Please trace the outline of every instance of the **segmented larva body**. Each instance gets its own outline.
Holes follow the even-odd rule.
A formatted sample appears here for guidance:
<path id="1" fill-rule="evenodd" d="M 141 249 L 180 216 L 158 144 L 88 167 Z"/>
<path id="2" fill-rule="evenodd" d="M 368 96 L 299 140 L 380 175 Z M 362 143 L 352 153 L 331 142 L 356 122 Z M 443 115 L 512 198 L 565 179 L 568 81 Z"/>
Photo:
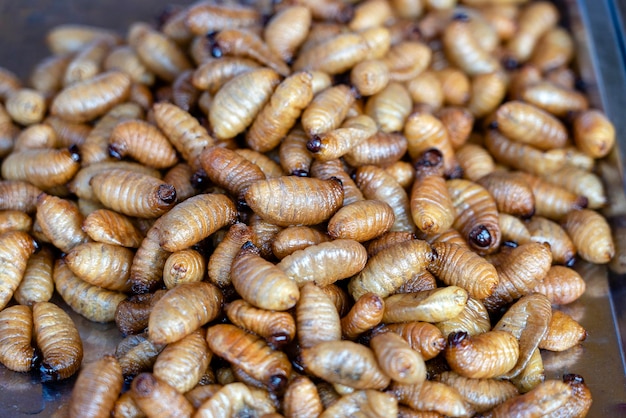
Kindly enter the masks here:
<path id="1" fill-rule="evenodd" d="M 78 376 L 71 395 L 69 403 L 70 417 L 75 418 L 86 416 L 104 416 L 110 414 L 118 397 L 123 385 L 123 377 L 121 368 L 115 357 L 111 355 L 106 355 L 98 359 L 85 365 Z"/>
<path id="2" fill-rule="evenodd" d="M 4 308 L 12 298 L 13 294 L 21 282 L 27 266 L 28 259 L 34 252 L 36 248 L 36 244 L 32 237 L 26 232 L 20 231 L 8 231 L 0 236 L 0 263 L 4 266 L 0 272 L 0 309 Z"/>
<path id="3" fill-rule="evenodd" d="M 143 164 L 159 169 L 168 168 L 175 164 L 177 161 L 176 151 L 165 136 L 154 126 L 141 120 L 130 120 L 119 123 L 113 130 L 109 139 L 109 152 L 118 158 L 122 158 L 128 156 Z"/>
<path id="4" fill-rule="evenodd" d="M 35 358 L 35 350 L 31 343 L 33 328 L 33 317 L 31 309 L 27 306 L 21 305 L 16 305 L 3 309 L 0 313 L 0 363 L 9 369 L 18 372 L 26 372 L 32 369 Z"/>
<path id="5" fill-rule="evenodd" d="M 2 163 L 2 176 L 4 180 L 25 181 L 30 183 L 34 186 L 43 189 L 48 189 L 65 184 L 74 177 L 80 168 L 80 157 L 75 149 L 30 149 L 12 153 L 5 158 Z"/>
<path id="6" fill-rule="evenodd" d="M 469 296 L 466 290 L 457 286 L 445 286 L 447 287 L 437 288 L 411 293 L 401 293 L 390 296 L 385 299 L 385 312 L 383 318 L 383 322 L 388 323 L 394 323 L 420 321 L 427 322 L 440 322 L 452 319 L 459 315 L 466 307 Z"/>
<path id="7" fill-rule="evenodd" d="M 0 210 L 10 210 L 21 211 L 30 214 L 35 212 L 37 203 L 37 197 L 41 194 L 42 190 L 29 182 L 20 180 L 2 180 L 0 183 Z"/>
<path id="8" fill-rule="evenodd" d="M 316 95 L 303 112 L 301 116 L 301 121 L 304 131 L 311 137 L 325 133 L 339 127 L 345 118 L 349 109 L 355 101 L 355 96 L 348 86 L 343 84 L 327 88 Z"/>
<path id="9" fill-rule="evenodd" d="M 129 279 L 130 275 L 130 268 L 134 254 L 131 250 L 121 246 L 95 242 L 97 243 L 85 243 L 78 245 L 70 250 L 65 256 L 64 260 L 68 267 L 81 279 L 93 285 L 112 290 L 126 292 L 130 290 L 131 286 Z"/>
<path id="10" fill-rule="evenodd" d="M 46 246 L 34 254 L 29 257 L 23 278 L 13 296 L 17 302 L 23 305 L 32 306 L 35 302 L 49 301 L 53 294 L 54 290 L 54 283 L 52 277 L 52 273 L 54 261 L 54 256 L 50 247 Z"/>
<path id="11" fill-rule="evenodd" d="M 380 296 L 373 293 L 366 293 L 357 300 L 350 310 L 341 320 L 342 333 L 344 338 L 354 340 L 361 334 L 377 326 L 382 320 L 384 309 L 384 301 Z"/>
<path id="12" fill-rule="evenodd" d="M 386 203 L 378 200 L 363 200 L 346 205 L 337 211 L 329 221 L 327 227 L 328 233 L 332 238 L 353 239 L 359 242 L 364 242 L 378 237 L 390 230 L 395 220 L 395 215 L 392 208 Z"/>
<path id="13" fill-rule="evenodd" d="M 125 101 L 130 93 L 131 83 L 130 77 L 124 73 L 117 71 L 109 71 L 97 75 L 89 79 L 75 83 L 65 88 L 55 96 L 50 106 L 50 113 L 70 122 L 86 122 L 104 114 L 114 106 Z"/>
<path id="14" fill-rule="evenodd" d="M 82 225 L 82 229 L 92 240 L 106 244 L 119 245 L 130 248 L 138 248 L 144 236 L 134 224 L 129 217 L 107 209 L 98 209 L 87 216 L 84 220 Z"/>
<path id="15" fill-rule="evenodd" d="M 317 417 L 323 412 L 324 408 L 316 387 L 308 377 L 304 376 L 296 376 L 289 384 L 285 392 L 283 404 L 284 403 L 285 416 L 295 416 L 299 415 L 305 418 Z"/>

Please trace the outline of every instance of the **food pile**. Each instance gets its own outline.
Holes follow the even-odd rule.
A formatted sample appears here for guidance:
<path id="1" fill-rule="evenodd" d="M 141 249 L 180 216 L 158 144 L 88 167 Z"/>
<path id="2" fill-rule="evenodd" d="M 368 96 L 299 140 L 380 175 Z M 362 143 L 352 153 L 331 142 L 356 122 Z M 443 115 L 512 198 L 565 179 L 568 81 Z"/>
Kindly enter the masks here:
<path id="1" fill-rule="evenodd" d="M 615 128 L 602 112 L 590 107 L 573 71 L 574 43 L 553 4 L 547 1 L 449 0 L 288 0 L 251 5 L 205 1 L 165 10 L 157 23 L 135 22 L 123 35 L 100 27 L 58 25 L 46 37 L 51 54 L 40 61 L 27 84 L 5 69 L 0 72 L 0 363 L 17 373 L 39 368 L 44 382 L 78 376 L 66 413 L 73 417 L 279 417 L 422 417 L 585 416 L 593 399 L 581 375 L 569 374 L 558 380 L 545 379 L 541 351 L 563 351 L 579 345 L 587 337 L 584 327 L 560 309 L 585 293 L 585 281 L 572 267 L 576 259 L 604 265 L 616 254 L 609 226 L 598 210 L 606 205 L 605 189 L 593 167 L 615 146 Z M 84 365 L 81 336 L 68 314 L 50 300 L 55 291 L 75 311 L 94 322 L 115 322 L 123 338 L 115 352 Z"/>

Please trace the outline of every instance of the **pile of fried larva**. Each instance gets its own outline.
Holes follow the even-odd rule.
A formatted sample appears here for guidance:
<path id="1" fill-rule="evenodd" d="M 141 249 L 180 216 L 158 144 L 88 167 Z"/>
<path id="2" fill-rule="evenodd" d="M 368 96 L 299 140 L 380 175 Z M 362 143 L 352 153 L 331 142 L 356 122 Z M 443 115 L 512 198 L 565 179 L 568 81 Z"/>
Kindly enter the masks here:
<path id="1" fill-rule="evenodd" d="M 593 399 L 581 376 L 570 374 L 558 380 L 545 379 L 540 350 L 562 351 L 579 345 L 587 331 L 557 307 L 573 302 L 585 291 L 585 282 L 571 266 L 577 258 L 593 263 L 609 263 L 615 252 L 609 226 L 597 210 L 607 203 L 602 183 L 594 170 L 595 160 L 605 157 L 615 144 L 614 126 L 577 89 L 572 35 L 558 25 L 559 15 L 552 2 L 513 0 L 423 0 L 295 0 L 254 6 L 207 2 L 167 10 L 156 25 L 137 21 L 122 35 L 103 28 L 68 25 L 53 28 L 47 39 L 51 54 L 35 67 L 28 85 L 6 70 L 0 71 L 0 363 L 20 373 L 39 367 L 43 381 L 55 381 L 80 373 L 65 413 L 73 417 L 393 417 L 539 417 L 583 417 Z M 115 321 L 123 339 L 114 353 L 84 365 L 81 337 L 67 312 L 49 301 L 55 290 L 72 309 L 94 322 Z"/>

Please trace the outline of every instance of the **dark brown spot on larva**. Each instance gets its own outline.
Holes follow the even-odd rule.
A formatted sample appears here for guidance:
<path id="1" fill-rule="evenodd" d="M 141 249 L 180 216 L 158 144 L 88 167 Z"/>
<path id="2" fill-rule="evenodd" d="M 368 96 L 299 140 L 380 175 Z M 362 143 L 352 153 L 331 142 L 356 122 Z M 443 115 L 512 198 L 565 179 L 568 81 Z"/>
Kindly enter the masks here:
<path id="1" fill-rule="evenodd" d="M 157 193 L 158 198 L 163 202 L 167 204 L 172 204 L 176 202 L 176 191 L 173 185 L 167 184 L 163 184 L 159 186 Z"/>
<path id="2" fill-rule="evenodd" d="M 472 244 L 479 248 L 487 248 L 491 245 L 492 241 L 492 237 L 490 233 L 487 228 L 483 225 L 478 225 L 470 231 L 469 235 L 469 239 Z"/>

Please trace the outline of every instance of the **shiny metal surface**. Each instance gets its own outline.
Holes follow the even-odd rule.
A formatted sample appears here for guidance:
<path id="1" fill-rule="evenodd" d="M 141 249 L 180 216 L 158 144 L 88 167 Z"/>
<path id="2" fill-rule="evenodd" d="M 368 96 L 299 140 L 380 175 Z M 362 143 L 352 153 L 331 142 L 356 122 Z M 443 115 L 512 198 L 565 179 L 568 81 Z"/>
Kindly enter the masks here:
<path id="1" fill-rule="evenodd" d="M 620 145 L 599 167 L 609 191 L 610 204 L 604 212 L 613 225 L 618 249 L 618 257 L 610 264 L 611 269 L 582 262 L 577 263 L 576 268 L 586 279 L 588 290 L 581 300 L 562 308 L 582 324 L 589 332 L 587 340 L 580 346 L 562 353 L 543 353 L 547 378 L 559 378 L 565 373 L 576 373 L 582 375 L 591 388 L 594 401 L 589 417 L 615 417 L 626 416 L 626 377 L 623 356 L 626 346 L 626 199 L 624 192 L 624 168 L 621 156 L 626 150 L 626 72 L 624 66 L 623 43 L 620 39 L 619 25 L 626 20 L 626 3 L 619 0 L 557 0 L 567 25 L 572 29 L 578 46 L 578 66 L 593 105 L 603 109 L 615 123 Z M 168 0 L 91 2 L 84 0 L 55 1 L 51 0 L 0 0 L 0 65 L 17 73 L 25 80 L 31 67 L 48 53 L 43 39 L 48 29 L 59 23 L 87 23 L 116 29 L 122 33 L 133 20 L 154 21 L 164 6 L 168 4 Z M 63 382 L 42 384 L 36 376 L 10 372 L 0 365 L 0 417 L 41 417 L 60 416 L 76 377 Z M 113 324 L 94 324 L 76 314 L 71 313 L 81 332 L 85 348 L 85 362 L 95 359 L 106 353 L 111 353 L 121 337 Z"/>

